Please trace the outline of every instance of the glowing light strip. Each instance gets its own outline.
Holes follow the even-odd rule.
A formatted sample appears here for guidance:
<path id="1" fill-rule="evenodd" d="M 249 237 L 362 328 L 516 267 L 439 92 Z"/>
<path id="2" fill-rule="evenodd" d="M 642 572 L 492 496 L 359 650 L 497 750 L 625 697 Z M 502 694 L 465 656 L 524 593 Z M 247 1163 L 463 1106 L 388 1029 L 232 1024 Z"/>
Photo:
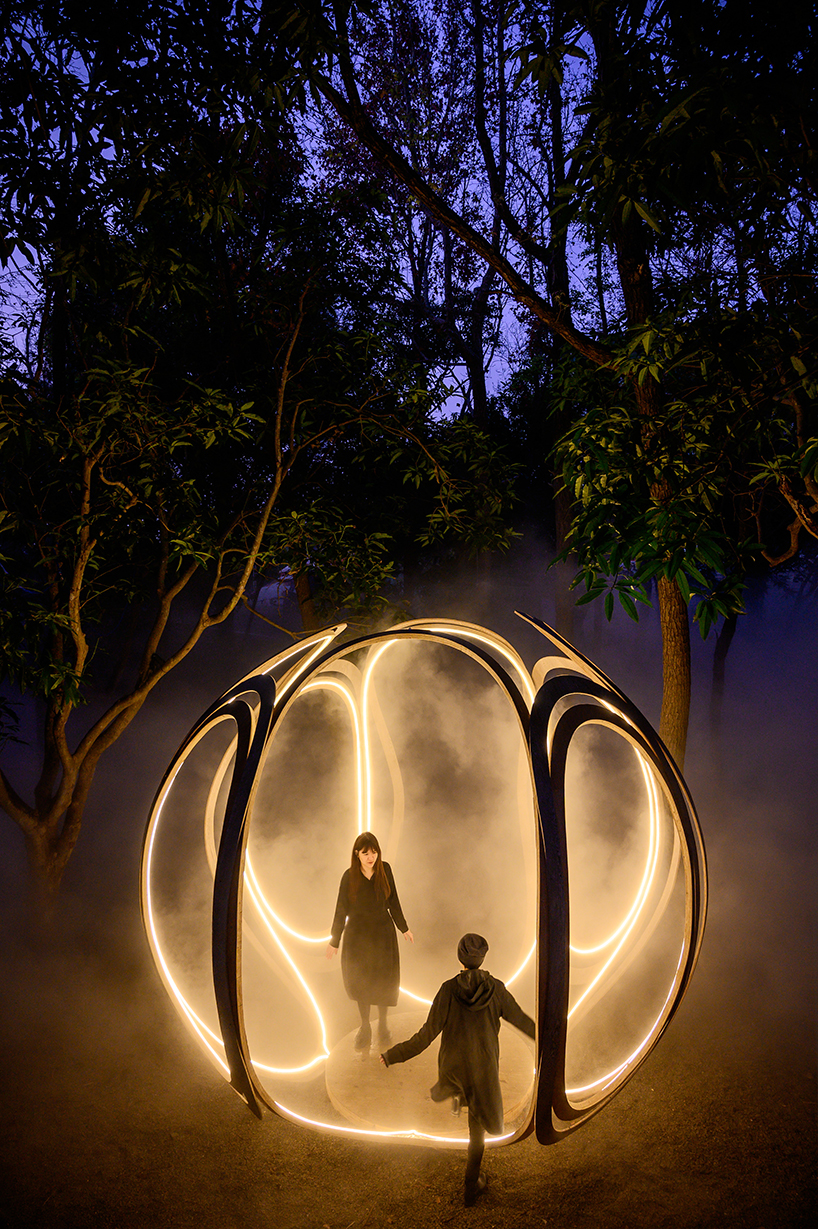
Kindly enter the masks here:
<path id="1" fill-rule="evenodd" d="M 150 878 L 154 841 L 164 803 L 179 769 L 177 769 L 164 794 L 156 812 L 156 819 L 149 843 L 146 864 L 146 883 L 147 909 L 153 946 L 169 989 L 184 1014 L 208 1051 L 228 1078 L 231 1073 L 223 1057 L 224 1044 L 222 1039 L 203 1021 L 188 1002 L 172 977 L 161 947 L 154 920 Z M 300 1067 L 288 1068 L 277 1068 L 252 1061 L 256 1069 L 279 1074 L 296 1074 L 307 1070 L 326 1059 L 328 1054 L 325 1025 L 317 1004 L 304 980 L 270 925 L 268 928 L 298 977 L 312 1002 L 320 1023 L 325 1053 L 311 1060 Z M 222 1054 L 217 1053 L 207 1039 L 205 1033 L 221 1048 Z M 258 909 L 259 901 L 251 887 L 250 893 Z"/>
<path id="2" fill-rule="evenodd" d="M 528 697 L 529 711 L 533 704 L 536 694 L 533 681 L 517 655 L 499 638 L 489 637 L 474 630 L 457 626 L 455 630 L 456 634 L 482 643 L 493 649 L 506 659 L 522 682 L 524 690 Z M 452 635 L 452 629 L 435 626 L 430 626 L 426 629 L 439 634 Z"/>
<path id="3" fill-rule="evenodd" d="M 362 709 L 361 722 L 363 734 L 364 758 L 366 767 L 365 772 L 365 805 L 366 827 L 360 826 L 363 821 L 359 819 L 359 834 L 364 831 L 372 831 L 372 795 L 371 762 L 369 727 L 367 712 L 369 689 L 374 668 L 380 658 L 386 650 L 400 641 L 394 640 L 388 640 L 373 653 L 363 673 L 362 700 Z"/>
<path id="4" fill-rule="evenodd" d="M 567 1017 L 569 1021 L 579 1006 L 598 984 L 621 950 L 630 934 L 648 898 L 649 890 L 654 878 L 659 854 L 658 809 L 655 789 L 651 790 L 652 779 L 646 775 L 646 782 L 650 780 L 649 789 L 651 800 L 651 812 L 655 808 L 657 812 L 657 819 L 655 825 L 652 819 L 650 830 L 651 851 L 653 855 L 653 862 L 648 876 L 647 871 L 642 884 L 634 906 L 630 923 L 613 951 L 570 1010 Z M 637 753 L 644 765 L 641 753 Z"/>
<path id="5" fill-rule="evenodd" d="M 295 939 L 308 944 L 320 944 L 327 943 L 330 937 L 329 935 L 315 937 L 304 935 L 287 925 L 274 911 L 266 897 L 248 856 L 244 879 L 246 885 L 252 892 L 254 901 L 265 922 L 268 918 Z"/>
<path id="6" fill-rule="evenodd" d="M 416 1001 L 426 1006 L 431 1006 L 432 1000 L 427 999 L 420 996 L 409 990 L 402 985 L 399 988 L 399 992 Z"/>
<path id="7" fill-rule="evenodd" d="M 285 1106 L 279 1102 L 275 1102 L 276 1108 L 294 1120 L 309 1126 L 318 1127 L 332 1132 L 367 1137 L 416 1139 L 436 1143 L 443 1143 L 460 1147 L 468 1147 L 469 1139 L 450 1136 L 440 1136 L 412 1129 L 380 1130 L 350 1127 L 336 1124 L 330 1124 L 303 1116 Z M 499 1136 L 488 1137 L 485 1142 L 487 1146 L 497 1145 L 512 1138 L 515 1132 L 511 1131 Z"/>
<path id="8" fill-rule="evenodd" d="M 512 984 L 522 973 L 531 959 L 536 949 L 536 940 L 535 940 L 519 968 L 507 979 L 505 983 L 507 986 Z"/>
<path id="9" fill-rule="evenodd" d="M 280 701 L 286 692 L 324 650 L 340 633 L 345 628 L 346 624 L 341 624 L 319 639 L 316 643 L 314 650 L 305 657 L 276 687 L 276 706 Z M 291 649 L 276 656 L 264 672 L 269 673 L 304 650 L 304 642 L 300 642 Z"/>
<path id="10" fill-rule="evenodd" d="M 524 667 L 519 657 L 498 637 L 493 637 L 476 632 L 471 628 L 457 627 L 457 634 L 467 639 L 477 640 L 479 644 L 487 645 L 506 660 L 523 684 L 523 692 L 528 700 L 528 709 L 530 713 L 537 694 L 532 677 Z M 537 940 L 535 940 L 521 966 L 507 978 L 506 986 L 511 986 L 523 972 L 537 949 Z M 433 625 L 426 629 L 441 635 L 450 635 L 453 629 L 440 627 Z"/>
<path id="11" fill-rule="evenodd" d="M 352 721 L 356 753 L 358 806 L 359 816 L 359 831 L 364 830 L 360 827 L 362 807 L 362 784 L 364 772 L 362 757 L 360 722 L 351 689 L 345 684 L 337 680 L 327 678 L 308 683 L 303 688 L 301 694 L 311 690 L 332 689 L 337 690 L 342 696 L 348 707 Z M 262 889 L 248 854 L 244 880 L 254 886 L 258 897 L 261 911 L 270 917 L 279 926 L 289 934 L 300 941 L 313 944 L 328 943 L 330 935 L 315 937 L 305 935 L 288 926 L 274 911 Z"/>
<path id="12" fill-rule="evenodd" d="M 674 992 L 679 971 L 685 951 L 685 944 L 683 944 L 668 994 L 658 1014 L 644 1038 L 630 1056 L 615 1069 L 591 1084 L 565 1090 L 567 1096 L 573 1096 L 600 1088 L 601 1091 L 610 1086 L 625 1069 L 634 1062 L 650 1042 L 657 1028 L 665 1016 L 668 1004 Z"/>
<path id="13" fill-rule="evenodd" d="M 245 884 L 262 920 L 287 961 L 290 965 L 312 1004 L 320 1026 L 324 1053 L 315 1057 L 302 1066 L 293 1068 L 278 1068 L 252 1060 L 255 1069 L 276 1074 L 298 1074 L 326 1060 L 329 1053 L 326 1024 L 316 1000 L 306 980 L 277 933 L 273 922 L 299 941 L 310 943 L 327 943 L 330 935 L 315 938 L 303 935 L 287 925 L 274 911 L 261 888 L 248 856 L 245 874 Z M 356 753 L 359 823 L 360 830 L 361 803 L 363 772 L 360 721 L 352 692 L 348 685 L 337 679 L 320 678 L 306 684 L 300 694 L 325 689 L 339 692 L 347 705 L 351 717 Z"/>
<path id="14" fill-rule="evenodd" d="M 373 655 L 364 672 L 364 678 L 362 708 L 362 721 L 367 772 L 368 825 L 366 830 L 371 830 L 371 765 L 370 759 L 367 711 L 369 688 L 374 667 L 385 651 L 401 641 L 395 639 L 386 641 Z M 523 682 L 529 698 L 529 709 L 533 702 L 535 694 L 532 681 L 522 665 L 510 649 L 505 646 L 503 642 L 457 625 L 454 630 L 456 634 L 468 637 L 500 652 L 513 667 Z M 508 985 L 521 975 L 536 949 L 535 940 L 521 965 L 504 984 Z M 401 993 L 414 1000 L 427 1006 L 431 1006 L 432 1001 L 416 994 L 402 985 L 398 988 Z M 436 634 L 448 636 L 452 635 L 452 627 L 445 628 L 437 625 L 419 624 L 423 628 Z"/>
<path id="15" fill-rule="evenodd" d="M 635 1061 L 649 1043 L 662 1019 L 675 988 L 679 970 L 685 949 L 683 944 L 668 994 L 659 1013 L 642 1042 L 622 1064 L 590 1084 L 565 1091 L 569 1096 L 597 1089 L 603 1091 L 612 1084 L 631 1063 Z M 655 866 L 658 862 L 658 800 L 655 780 L 643 756 L 637 751 L 649 790 L 651 798 L 651 811 L 656 813 L 657 819 L 656 857 L 649 887 L 655 877 Z M 621 949 L 636 921 L 636 917 L 612 955 L 568 1013 L 569 1021 L 572 1014 L 599 981 Z M 640 907 L 640 912 L 647 898 L 647 891 Z"/>
<path id="16" fill-rule="evenodd" d="M 147 912 L 153 946 L 168 987 L 185 1017 L 217 1064 L 229 1078 L 229 1068 L 221 1054 L 214 1050 L 207 1037 L 224 1051 L 224 1041 L 206 1025 L 188 1002 L 173 978 L 163 952 L 155 924 L 151 884 L 151 876 L 154 844 L 164 804 L 183 765 L 183 759 L 168 781 L 156 810 L 147 852 L 145 880 Z M 309 987 L 265 916 L 261 901 L 265 898 L 255 890 L 258 886 L 253 867 L 245 869 L 244 880 L 259 913 L 285 958 L 291 966 L 312 1004 L 320 1025 L 324 1052 L 302 1066 L 290 1068 L 278 1068 L 253 1061 L 257 1069 L 276 1074 L 299 1074 L 326 1060 L 328 1053 L 325 1022 Z M 335 680 L 324 680 L 326 686 L 344 690 Z M 350 704 L 351 711 L 355 722 L 354 706 Z M 325 637 L 323 644 L 329 643 Z"/>
<path id="17" fill-rule="evenodd" d="M 372 653 L 363 673 L 361 726 L 363 731 L 363 742 L 365 763 L 366 803 L 366 814 L 367 820 L 366 829 L 359 826 L 359 833 L 365 830 L 371 831 L 372 772 L 368 715 L 369 691 L 375 666 L 387 649 L 401 642 L 397 640 L 388 640 Z M 398 992 L 426 1006 L 431 1006 L 432 1001 L 416 994 L 400 984 Z"/>
<path id="18" fill-rule="evenodd" d="M 316 1015 L 320 1024 L 324 1053 L 312 1059 L 307 1063 L 297 1067 L 281 1068 L 260 1064 L 253 1060 L 254 1067 L 276 1074 L 296 1074 L 309 1070 L 318 1063 L 324 1061 L 329 1054 L 327 1043 L 327 1036 L 325 1023 L 319 1007 L 306 981 L 292 958 L 279 938 L 274 928 L 262 911 L 260 903 L 251 885 L 250 894 L 268 930 L 282 954 L 292 969 L 313 1006 Z"/>
<path id="19" fill-rule="evenodd" d="M 154 920 L 151 881 L 151 873 L 154 844 L 164 804 L 184 762 L 182 760 L 168 781 L 156 809 L 147 849 L 146 865 L 144 881 L 146 898 L 146 911 L 149 923 L 149 933 L 152 947 L 158 960 L 165 983 L 193 1029 L 218 1066 L 222 1069 L 228 1079 L 230 1074 L 229 1068 L 222 1055 L 216 1052 L 208 1041 L 205 1032 L 218 1044 L 223 1046 L 223 1042 L 204 1023 L 188 1004 L 176 983 L 171 973 L 162 951 Z"/>
<path id="20" fill-rule="evenodd" d="M 571 945 L 570 950 L 577 955 L 591 955 L 604 949 L 614 942 L 631 920 L 635 921 L 646 900 L 655 875 L 658 858 L 659 826 L 658 798 L 652 773 L 640 751 L 635 748 L 636 753 L 644 778 L 649 801 L 649 845 L 642 880 L 630 909 L 617 929 L 606 939 L 596 946 L 585 948 Z M 654 854 L 655 841 L 655 854 L 651 869 L 651 859 Z"/>

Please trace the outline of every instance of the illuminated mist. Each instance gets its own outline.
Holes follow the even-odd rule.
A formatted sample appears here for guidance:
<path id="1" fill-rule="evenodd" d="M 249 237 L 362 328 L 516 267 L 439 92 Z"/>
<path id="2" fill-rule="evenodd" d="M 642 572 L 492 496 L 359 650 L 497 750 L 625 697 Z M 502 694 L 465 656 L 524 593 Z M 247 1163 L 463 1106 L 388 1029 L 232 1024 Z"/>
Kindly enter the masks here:
<path id="1" fill-rule="evenodd" d="M 394 1148 L 317 1135 L 267 1115 L 259 1125 L 188 1036 L 156 975 L 136 907 L 142 832 L 153 794 L 193 718 L 240 675 L 283 645 L 242 611 L 171 678 L 99 767 L 82 835 L 66 875 L 56 932 L 38 946 L 27 928 L 25 858 L 19 832 L 5 822 L 1 862 L 5 1149 L 2 1158 L 3 1211 L 12 1225 L 159 1224 L 178 1213 L 179 1225 L 272 1224 L 288 1229 L 315 1224 L 457 1224 L 463 1157 L 427 1148 Z M 693 640 L 694 691 L 686 771 L 706 836 L 711 890 L 705 939 L 689 992 L 662 1043 L 613 1104 L 560 1147 L 542 1151 L 533 1140 L 495 1152 L 491 1165 L 502 1223 L 530 1225 L 540 1217 L 577 1226 L 813 1224 L 815 1203 L 816 838 L 815 801 L 816 592 L 794 575 L 752 586 L 728 656 L 723 699 L 714 703 L 712 641 Z M 482 902 L 470 891 L 464 865 L 483 883 L 498 858 L 513 859 L 521 828 L 513 786 L 521 780 L 513 719 L 503 735 L 493 721 L 505 707 L 489 680 L 461 654 L 424 644 L 413 669 L 386 655 L 376 679 L 378 699 L 400 753 L 436 743 L 424 773 L 402 764 L 405 798 L 400 840 L 391 848 L 392 796 L 380 770 L 374 827 L 384 839 L 416 945 L 399 942 L 404 985 L 423 993 L 456 969 L 442 932 L 466 929 L 490 904 L 488 969 L 502 978 L 516 955 L 517 938 L 503 931 L 503 894 Z M 325 937 L 358 818 L 349 706 L 336 692 L 300 696 L 277 732 L 252 811 L 248 850 L 252 865 L 264 869 L 270 897 L 291 925 Z M 619 921 L 649 851 L 646 784 L 632 747 L 602 724 L 581 730 L 567 756 L 571 943 L 588 948 L 606 936 L 599 901 Z M 167 958 L 185 995 L 215 1024 L 210 947 L 212 876 L 204 833 L 209 784 L 234 734 L 226 721 L 189 754 L 164 805 L 153 887 Z M 423 601 L 424 609 L 486 623 L 515 644 L 531 670 L 543 651 L 542 637 L 513 618 L 514 605 L 553 623 L 555 605 L 546 556 L 518 554 L 484 583 L 473 571 Z M 320 1029 L 282 955 L 278 977 L 247 935 L 261 924 L 247 895 L 244 951 L 247 1024 L 253 1053 L 286 1066 L 321 1052 Z M 657 998 L 638 970 L 642 954 L 605 993 L 572 1016 L 567 1042 L 568 1086 L 605 1075 L 641 1038 L 631 1005 L 650 1016 Z M 660 712 L 661 666 L 659 620 L 650 611 L 637 628 L 619 611 L 610 625 L 598 608 L 575 610 L 572 640 L 651 716 Z M 358 1021 L 322 942 L 314 960 L 294 945 L 328 1020 L 328 1049 L 342 1048 Z M 427 1099 L 431 1079 L 416 1060 L 384 1075 L 372 1059 L 356 1065 L 362 1090 L 384 1082 L 424 1128 L 426 1111 L 457 1121 Z M 262 1078 L 279 1096 L 292 1092 L 305 1116 L 352 1127 L 328 1099 L 323 1061 L 303 1076 Z M 645 957 L 665 980 L 674 954 L 660 924 L 644 936 Z M 477 717 L 492 714 L 478 798 L 458 766 L 480 761 Z M 472 824 L 506 821 L 508 837 L 484 845 Z M 584 992 L 588 958 L 573 954 L 571 1002 Z M 398 1019 L 424 1010 L 404 995 L 394 1013 L 393 1036 L 402 1039 Z M 530 1012 L 534 997 L 526 974 L 511 987 Z M 38 711 L 24 704 L 22 737 L 35 737 Z M 218 838 L 226 784 L 214 804 L 213 837 Z M 666 925 L 673 931 L 680 907 L 673 889 Z M 17 754 L 31 777 L 36 767 L 22 746 Z M 444 727 L 441 739 L 426 737 L 426 725 Z M 455 853 L 444 864 L 437 838 Z"/>
<path id="2" fill-rule="evenodd" d="M 396 1041 L 417 1029 L 440 983 L 456 973 L 455 944 L 467 929 L 486 934 L 491 948 L 485 967 L 508 984 L 527 1013 L 536 1015 L 538 837 L 530 763 L 518 710 L 485 662 L 469 654 L 469 645 L 491 651 L 515 680 L 509 685 L 527 710 L 536 689 L 516 651 L 494 635 L 468 625 L 408 624 L 409 636 L 340 649 L 313 675 L 308 666 L 329 641 L 320 636 L 263 668 L 280 673 L 275 732 L 260 766 L 249 820 L 244 877 L 241 980 L 246 1048 L 266 1101 L 286 1116 L 324 1128 L 373 1130 L 436 1141 L 464 1142 L 467 1128 L 419 1112 L 433 1078 L 422 1062 L 401 1078 L 402 1113 L 395 1115 L 395 1084 L 389 1107 L 377 1108 L 377 1083 L 351 1049 L 357 1011 L 344 997 L 338 962 L 327 962 L 325 951 L 339 881 L 359 831 L 374 830 L 392 867 L 415 946 L 401 943 L 401 1000 L 390 1021 Z M 603 706 L 572 742 L 566 769 L 566 817 L 570 880 L 571 948 L 566 1077 L 567 1096 L 579 1109 L 597 1102 L 650 1048 L 678 990 L 686 937 L 683 847 L 655 772 Z M 149 938 L 168 992 L 212 1060 L 229 1076 L 212 986 L 209 909 L 220 831 L 235 756 L 233 711 L 228 704 L 186 745 L 159 794 L 144 847 L 143 904 Z M 504 1029 L 508 1138 L 528 1120 L 534 1086 L 533 1049 Z M 563 659 L 548 658 L 534 668 L 535 677 L 550 672 Z M 453 630 L 466 641 L 446 643 Z"/>

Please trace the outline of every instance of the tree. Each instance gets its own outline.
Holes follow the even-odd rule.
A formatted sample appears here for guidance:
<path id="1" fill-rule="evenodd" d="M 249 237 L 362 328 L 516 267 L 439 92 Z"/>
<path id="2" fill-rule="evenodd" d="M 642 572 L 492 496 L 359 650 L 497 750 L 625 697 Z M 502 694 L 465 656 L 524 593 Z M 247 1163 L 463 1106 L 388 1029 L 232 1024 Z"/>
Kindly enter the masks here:
<path id="1" fill-rule="evenodd" d="M 576 149 L 563 223 L 579 218 L 597 235 L 621 208 L 620 228 L 640 214 L 642 245 L 633 255 L 613 236 L 631 329 L 618 370 L 660 399 L 649 413 L 612 386 L 561 444 L 567 480 L 581 498 L 574 530 L 584 558 L 589 597 L 616 588 L 630 612 L 652 577 L 676 580 L 683 598 L 696 601 L 695 617 L 704 636 L 718 615 L 729 619 L 740 607 L 741 579 L 760 551 L 771 564 L 790 558 L 799 528 L 815 533 L 814 415 L 816 384 L 807 367 L 815 347 L 815 229 L 814 154 L 804 125 L 812 112 L 813 76 L 792 74 L 792 65 L 815 55 L 809 29 L 797 21 L 760 47 L 765 14 L 703 4 L 681 15 L 657 5 L 650 39 L 627 40 L 595 11 L 594 37 L 609 65 L 588 108 L 589 125 Z M 787 550 L 770 552 L 784 500 L 769 500 L 776 490 L 796 512 Z M 757 493 L 766 487 L 766 509 Z"/>
<path id="2" fill-rule="evenodd" d="M 738 292 L 746 296 L 751 266 L 756 285 L 765 251 L 768 263 L 797 233 L 796 214 L 812 220 L 812 145 L 808 129 L 815 75 L 803 71 L 800 92 L 764 94 L 756 47 L 726 45 L 717 35 L 726 13 L 731 30 L 740 25 L 734 6 L 704 2 L 684 12 L 664 2 L 623 6 L 608 0 L 527 2 L 508 7 L 475 1 L 469 11 L 474 40 L 472 61 L 464 67 L 474 85 L 476 129 L 481 130 L 481 72 L 490 45 L 494 50 L 494 75 L 536 150 L 541 116 L 555 82 L 563 88 L 562 126 L 557 134 L 552 103 L 553 148 L 558 152 L 562 136 L 574 146 L 557 189 L 561 203 L 531 218 L 522 185 L 538 177 L 535 161 L 501 175 L 496 135 L 483 131 L 481 178 L 489 187 L 504 239 L 482 229 L 394 143 L 359 70 L 361 51 L 378 19 L 378 4 L 304 3 L 279 10 L 290 40 L 292 80 L 310 83 L 335 109 L 374 158 L 408 190 L 428 215 L 481 258 L 516 304 L 526 309 L 583 362 L 607 376 L 610 406 L 626 405 L 633 422 L 627 434 L 607 433 L 622 446 L 622 470 L 640 478 L 646 458 L 653 474 L 647 485 L 626 484 L 598 499 L 606 478 L 598 446 L 584 450 L 593 481 L 576 489 L 603 518 L 616 500 L 620 525 L 648 526 L 650 563 L 635 538 L 610 545 L 598 537 L 585 569 L 592 597 L 607 588 L 596 583 L 598 573 L 618 579 L 631 571 L 656 582 L 663 637 L 664 687 L 660 733 L 679 762 L 683 763 L 690 695 L 689 579 L 708 588 L 700 564 L 733 578 L 741 546 L 713 522 L 707 503 L 712 484 L 690 480 L 684 424 L 695 420 L 698 405 L 687 384 L 679 413 L 680 386 L 667 376 L 678 366 L 706 365 L 706 320 L 680 293 L 673 269 L 707 251 L 708 234 L 697 219 L 717 216 L 720 232 L 741 227 L 757 188 L 764 183 L 764 201 L 756 230 L 761 244 L 728 260 Z M 617 286 L 613 300 L 599 295 L 602 323 L 573 315 L 564 296 L 550 295 L 547 282 L 557 254 L 583 235 L 594 253 L 598 284 L 608 248 Z M 723 370 L 702 396 L 716 417 L 726 467 L 748 460 L 745 448 L 734 449 L 724 396 L 735 383 L 735 371 Z M 787 454 L 786 472 L 812 484 L 811 388 L 801 383 L 796 432 L 802 442 Z M 799 19 L 776 48 L 775 79 L 813 54 L 812 23 Z M 734 608 L 735 586 L 726 585 L 702 611 Z M 576 437 L 584 438 L 588 406 L 579 401 Z M 792 349 L 785 326 L 778 339 L 782 361 Z M 734 308 L 728 299 L 722 308 L 725 337 Z M 814 514 L 804 499 L 797 501 L 802 524 Z M 625 581 L 618 586 L 628 610 L 636 611 Z M 803 307 L 813 292 L 799 279 Z M 564 407 L 567 400 L 559 388 L 552 400 Z M 503 40 L 486 35 L 503 25 Z M 718 367 L 724 352 L 710 346 Z M 677 435 L 667 449 L 671 420 Z M 785 397 L 794 384 L 786 372 Z M 760 381 L 748 404 L 755 408 Z M 701 53 L 695 39 L 705 30 Z"/>
<path id="3" fill-rule="evenodd" d="M 334 600 L 376 601 L 392 566 L 384 534 L 372 516 L 351 517 L 339 477 L 357 447 L 386 465 L 395 448 L 417 450 L 434 489 L 425 514 L 443 518 L 456 532 L 458 482 L 436 456 L 428 419 L 436 404 L 426 373 L 409 360 L 380 305 L 385 283 L 345 238 L 342 220 L 317 205 L 302 180 L 304 157 L 276 100 L 276 47 L 263 41 L 260 4 L 199 12 L 194 5 L 149 2 L 132 8 L 136 35 L 126 52 L 112 32 L 76 5 L 20 6 L 7 43 L 6 164 L 11 172 L 0 200 L 12 291 L 25 284 L 16 326 L 25 325 L 22 347 L 7 345 L 0 399 L 3 676 L 42 701 L 41 765 L 31 797 L 0 771 L 0 804 L 23 831 L 31 865 L 46 895 L 54 896 L 76 841 L 99 759 L 130 724 L 153 689 L 242 599 L 253 571 L 287 567 L 298 577 L 317 566 Z M 93 696 L 96 711 L 85 716 L 81 706 Z"/>
<path id="4" fill-rule="evenodd" d="M 396 306 L 404 320 L 408 343 L 422 361 L 441 370 L 462 399 L 462 406 L 483 427 L 487 418 L 487 374 L 495 364 L 501 340 L 501 316 L 494 271 L 486 267 L 446 229 L 361 147 L 333 109 L 325 106 L 320 109 L 320 141 L 315 134 L 315 116 L 311 111 L 307 122 L 316 142 L 323 186 L 334 193 L 356 231 L 358 242 L 371 251 L 373 260 L 392 262 L 397 276 L 398 298 Z M 418 0 L 373 11 L 372 29 L 358 49 L 360 74 L 367 84 L 367 100 L 375 106 L 390 140 L 422 175 L 433 179 L 447 195 L 459 200 L 465 213 L 475 224 L 496 227 L 492 202 L 473 173 L 480 150 L 475 135 L 470 81 L 462 72 L 463 59 L 470 54 L 471 37 L 456 3 L 434 6 Z"/>

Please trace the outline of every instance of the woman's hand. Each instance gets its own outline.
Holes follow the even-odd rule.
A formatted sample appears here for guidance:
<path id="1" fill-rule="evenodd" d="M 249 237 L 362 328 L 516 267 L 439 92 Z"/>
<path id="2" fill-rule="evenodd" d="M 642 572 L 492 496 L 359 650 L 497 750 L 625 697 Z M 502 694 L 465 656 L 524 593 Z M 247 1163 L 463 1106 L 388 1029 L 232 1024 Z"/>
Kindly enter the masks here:
<path id="1" fill-rule="evenodd" d="M 403 935 L 404 939 L 414 944 L 414 938 L 411 930 L 407 930 Z"/>
<path id="2" fill-rule="evenodd" d="M 331 959 L 337 954 L 338 948 L 334 947 L 329 943 L 326 950 L 326 958 Z"/>

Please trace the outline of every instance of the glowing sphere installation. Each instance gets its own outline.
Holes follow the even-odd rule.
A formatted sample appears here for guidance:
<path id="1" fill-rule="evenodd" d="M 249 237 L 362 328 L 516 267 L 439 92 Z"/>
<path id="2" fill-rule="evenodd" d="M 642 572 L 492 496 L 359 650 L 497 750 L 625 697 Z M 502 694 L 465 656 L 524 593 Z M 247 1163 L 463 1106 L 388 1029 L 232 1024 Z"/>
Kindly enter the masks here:
<path id="1" fill-rule="evenodd" d="M 504 1143 L 535 1133 L 542 1143 L 555 1142 L 607 1104 L 650 1053 L 681 1002 L 697 960 L 706 916 L 706 869 L 701 834 L 687 786 L 654 729 L 615 684 L 547 625 L 522 615 L 557 651 L 528 670 L 513 646 L 487 629 L 452 620 L 418 620 L 340 644 L 343 625 L 312 636 L 263 664 L 217 700 L 193 726 L 158 789 L 144 840 L 141 881 L 143 919 L 156 966 L 177 1009 L 209 1057 L 256 1114 L 264 1108 L 313 1128 L 463 1147 L 466 1132 L 401 1122 L 355 1124 L 334 1108 L 321 1077 L 339 1035 L 339 977 L 325 955 L 335 890 L 356 834 L 374 830 L 394 867 L 404 909 L 419 943 L 405 956 L 400 999 L 423 1013 L 442 980 L 451 975 L 458 934 L 471 929 L 490 937 L 489 967 L 536 1017 L 537 1039 L 526 1070 L 527 1093 L 509 1113 Z"/>

